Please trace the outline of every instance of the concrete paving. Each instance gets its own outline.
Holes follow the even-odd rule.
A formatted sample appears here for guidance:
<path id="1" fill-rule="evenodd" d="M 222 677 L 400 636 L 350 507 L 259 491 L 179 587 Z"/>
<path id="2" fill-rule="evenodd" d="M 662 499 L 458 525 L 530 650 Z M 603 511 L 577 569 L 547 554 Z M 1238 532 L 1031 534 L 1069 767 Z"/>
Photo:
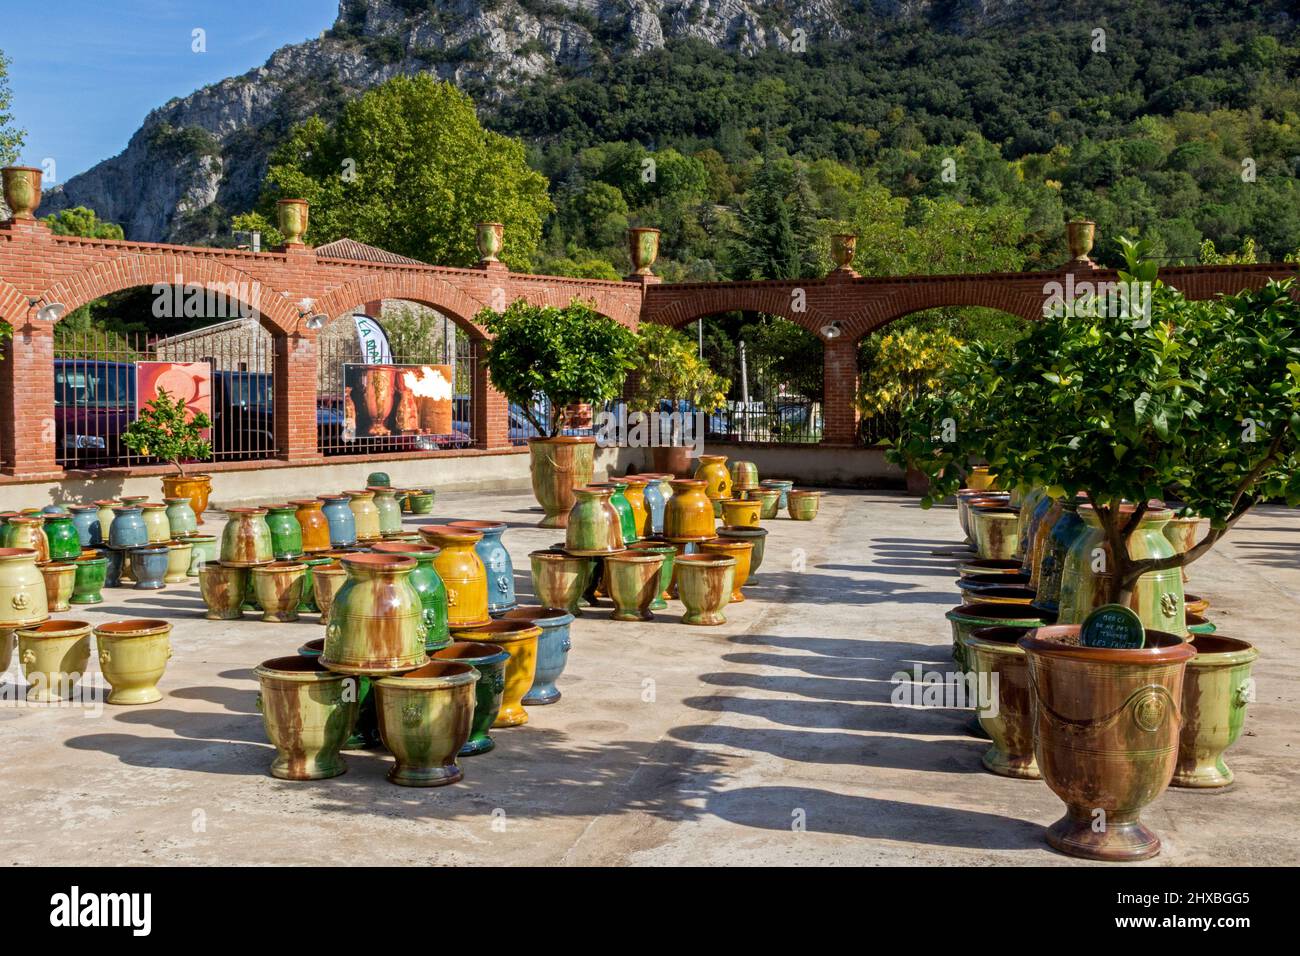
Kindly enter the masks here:
<path id="1" fill-rule="evenodd" d="M 923 510 L 900 494 L 830 491 L 815 522 L 770 521 L 765 565 L 723 627 L 682 626 L 679 604 L 645 624 L 612 623 L 606 609 L 588 611 L 573 627 L 574 644 L 558 704 L 530 709 L 530 724 L 497 732 L 497 751 L 463 760 L 463 782 L 431 791 L 396 787 L 383 778 L 392 758 L 381 752 L 348 752 L 348 773 L 326 781 L 294 784 L 269 777 L 270 749 L 256 708 L 252 667 L 324 633 L 312 615 L 295 624 L 206 621 L 196 584 L 170 586 L 162 592 L 111 590 L 101 606 L 58 615 L 98 622 L 125 616 L 163 616 L 175 621 L 174 648 L 160 703 L 138 707 L 25 705 L 17 661 L 3 680 L 0 710 L 0 837 L 8 862 L 52 864 L 931 864 L 1079 864 L 1048 849 L 1043 830 L 1063 808 L 1044 783 L 1000 778 L 980 769 L 984 743 L 967 733 L 968 711 L 900 708 L 890 704 L 891 675 L 915 665 L 947 671 L 950 638 L 944 612 L 956 602 L 953 560 L 932 553 L 958 539 L 954 509 Z M 1224 792 L 1166 791 L 1144 815 L 1165 841 L 1164 854 L 1147 864 L 1295 865 L 1300 859 L 1296 827 L 1300 654 L 1300 513 L 1267 507 L 1243 521 L 1221 548 L 1193 566 L 1191 590 L 1209 597 L 1220 631 L 1258 644 L 1257 691 L 1242 738 L 1228 755 L 1238 781 Z M 527 553 L 557 540 L 557 532 L 534 527 L 539 515 L 528 493 L 440 495 L 438 518 L 504 519 L 522 601 L 531 594 Z"/>

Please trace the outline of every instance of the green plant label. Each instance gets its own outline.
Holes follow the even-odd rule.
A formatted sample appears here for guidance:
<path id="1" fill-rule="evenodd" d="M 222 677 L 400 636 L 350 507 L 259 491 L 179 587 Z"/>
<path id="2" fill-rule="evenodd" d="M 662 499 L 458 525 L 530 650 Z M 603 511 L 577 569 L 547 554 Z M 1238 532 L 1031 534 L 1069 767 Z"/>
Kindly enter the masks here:
<path id="1" fill-rule="evenodd" d="M 1080 640 L 1083 646 L 1103 648 L 1142 648 L 1145 643 L 1145 630 L 1139 616 L 1130 608 L 1117 604 L 1107 604 L 1093 610 L 1085 619 L 1081 627 Z"/>

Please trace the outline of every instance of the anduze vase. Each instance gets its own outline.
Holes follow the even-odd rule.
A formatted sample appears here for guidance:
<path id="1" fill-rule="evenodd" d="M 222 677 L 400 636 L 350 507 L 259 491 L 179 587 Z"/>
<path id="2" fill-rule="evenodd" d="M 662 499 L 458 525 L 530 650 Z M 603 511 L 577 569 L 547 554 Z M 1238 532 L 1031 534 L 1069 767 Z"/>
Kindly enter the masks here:
<path id="1" fill-rule="evenodd" d="M 647 621 L 653 618 L 650 607 L 660 592 L 660 573 L 664 560 L 663 556 L 652 551 L 630 550 L 607 556 L 604 561 L 609 595 L 615 607 L 611 619 L 618 621 Z"/>
<path id="2" fill-rule="evenodd" d="M 74 564 L 62 562 L 49 562 L 44 564 L 40 568 L 46 591 L 46 605 L 51 614 L 69 610 L 75 582 L 76 569 Z"/>
<path id="3" fill-rule="evenodd" d="M 650 611 L 666 609 L 668 605 L 666 599 L 670 594 L 677 551 L 677 546 L 662 540 L 649 539 L 635 543 L 629 550 L 655 553 L 663 556 L 663 562 L 660 567 L 657 592 L 649 607 Z"/>
<path id="4" fill-rule="evenodd" d="M 983 766 L 993 773 L 1003 776 L 1028 779 L 1040 779 L 1034 754 L 1031 698 L 1026 657 L 1018 642 L 1031 628 L 1021 627 L 986 627 L 975 629 L 965 640 L 965 653 L 975 680 L 974 685 L 981 693 L 988 692 L 991 699 L 979 701 L 975 716 L 992 743 L 981 759 Z"/>
<path id="5" fill-rule="evenodd" d="M 388 773 L 388 780 L 401 786 L 428 787 L 447 785 L 460 780 L 463 774 L 455 759 L 470 736 L 475 704 L 475 686 L 480 678 L 476 668 L 465 662 L 438 660 L 429 662 L 404 674 L 384 677 L 374 682 L 381 739 L 395 758 L 395 765 Z"/>
<path id="6" fill-rule="evenodd" d="M 749 541 L 752 546 L 750 554 L 750 564 L 748 576 L 752 577 L 760 569 L 765 553 L 765 542 L 769 531 L 759 527 L 742 527 L 724 526 L 718 528 L 716 537 L 731 540 Z"/>
<path id="7" fill-rule="evenodd" d="M 515 590 L 513 565 L 508 551 L 501 540 L 508 526 L 501 522 L 463 520 L 449 522 L 448 526 L 481 533 L 482 537 L 474 547 L 485 568 L 487 578 L 489 615 L 496 616 L 502 614 L 517 605 Z"/>
<path id="8" fill-rule="evenodd" d="M 129 705 L 153 703 L 163 698 L 157 686 L 172 655 L 170 640 L 172 625 L 169 621 L 153 619 L 131 619 L 105 623 L 94 628 L 100 668 L 112 689 L 106 700 L 108 704 Z"/>
<path id="9" fill-rule="evenodd" d="M 592 562 L 590 558 L 571 555 L 560 549 L 545 549 L 531 552 L 529 556 L 535 596 L 546 606 L 561 608 L 575 615 L 580 615 L 580 603 L 592 572 Z"/>
<path id="10" fill-rule="evenodd" d="M 505 685 L 505 669 L 511 655 L 497 644 L 457 640 L 430 655 L 435 660 L 468 664 L 478 672 L 479 680 L 475 687 L 475 704 L 469 737 L 458 752 L 461 757 L 490 752 L 496 745 L 489 732 L 500 712 Z"/>
<path id="11" fill-rule="evenodd" d="M 272 551 L 275 560 L 280 561 L 294 560 L 302 556 L 303 552 L 302 530 L 296 515 L 297 506 L 289 504 L 276 504 L 268 507 L 265 521 L 271 533 Z"/>
<path id="12" fill-rule="evenodd" d="M 420 596 L 423 609 L 426 651 L 431 652 L 447 645 L 451 641 L 447 615 L 448 611 L 445 586 L 434 564 L 441 551 L 439 547 L 405 542 L 382 542 L 374 547 L 376 553 L 400 554 L 416 559 L 417 567 L 410 573 L 410 582 Z"/>
<path id="13" fill-rule="evenodd" d="M 566 528 L 565 549 L 569 554 L 577 556 L 598 556 L 621 551 L 625 547 L 620 516 L 611 501 L 615 489 L 609 485 L 588 485 L 572 490 L 575 499 Z"/>
<path id="14" fill-rule="evenodd" d="M 301 534 L 301 547 L 304 552 L 310 554 L 329 550 L 331 546 L 329 523 L 323 511 L 323 502 L 318 499 L 295 499 L 290 502 L 294 507 Z"/>
<path id="15" fill-rule="evenodd" d="M 1172 781 L 1172 786 L 1190 788 L 1217 788 L 1231 784 L 1235 776 L 1223 761 L 1223 752 L 1236 741 L 1242 732 L 1247 705 L 1252 695 L 1251 669 L 1258 656 L 1258 650 L 1248 642 L 1214 634 L 1193 634 L 1188 642 L 1197 654 L 1187 663 L 1182 696 L 1183 718 L 1179 741 L 1178 758 Z"/>
<path id="16" fill-rule="evenodd" d="M 427 659 L 422 603 L 408 577 L 418 564 L 414 559 L 400 555 L 370 553 L 346 556 L 341 561 L 349 576 L 334 598 L 329 611 L 325 648 L 321 660 L 326 667 L 342 673 L 376 676 L 407 671 L 419 666 Z"/>
<path id="17" fill-rule="evenodd" d="M 733 557 L 736 563 L 733 574 L 733 589 L 728 603 L 739 603 L 745 600 L 742 589 L 747 582 L 751 571 L 752 542 L 730 538 L 714 538 L 698 543 L 700 554 L 723 555 Z"/>
<path id="18" fill-rule="evenodd" d="M 732 478 L 726 467 L 727 456 L 719 455 L 701 455 L 693 477 L 704 482 L 704 492 L 711 501 L 718 501 L 732 497 Z"/>
<path id="19" fill-rule="evenodd" d="M 552 438 L 529 438 L 530 468 L 533 492 L 546 514 L 538 527 L 555 528 L 566 528 L 575 500 L 574 489 L 589 484 L 592 480 L 594 464 L 595 439 L 590 437 L 563 436 Z"/>
<path id="20" fill-rule="evenodd" d="M 787 494 L 787 509 L 789 517 L 794 520 L 806 521 L 814 519 L 818 513 L 822 493 L 814 490 L 800 490 L 792 489 Z"/>
<path id="21" fill-rule="evenodd" d="M 664 511 L 668 500 L 664 493 L 666 483 L 659 474 L 644 474 L 639 476 L 647 481 L 641 493 L 647 515 L 644 530 L 640 532 L 643 538 L 652 535 L 662 534 Z"/>
<path id="22" fill-rule="evenodd" d="M 168 554 L 167 569 L 164 576 L 164 582 L 178 584 L 187 582 L 189 569 L 191 565 L 193 546 L 186 538 L 179 540 L 171 540 L 165 543 Z"/>
<path id="23" fill-rule="evenodd" d="M 70 603 L 76 605 L 89 605 L 103 603 L 102 591 L 107 575 L 107 559 L 98 555 L 93 551 L 74 562 L 75 569 L 73 591 Z"/>
<path id="24" fill-rule="evenodd" d="M 153 544 L 133 549 L 129 552 L 131 572 L 135 582 L 134 589 L 157 590 L 163 589 L 169 561 L 169 548 L 164 544 Z"/>
<path id="25" fill-rule="evenodd" d="M 194 511 L 188 497 L 168 497 L 164 499 L 165 507 L 164 512 L 168 520 L 170 537 L 174 539 L 191 535 L 197 533 L 197 516 Z"/>
<path id="26" fill-rule="evenodd" d="M 625 543 L 631 543 L 644 537 L 651 532 L 649 528 L 649 511 L 646 500 L 646 491 L 650 481 L 644 476 L 629 475 L 622 478 L 621 482 L 624 486 L 622 493 L 630 509 L 633 522 L 633 538 Z"/>
<path id="27" fill-rule="evenodd" d="M 50 560 L 58 562 L 72 560 L 79 556 L 82 548 L 79 534 L 70 513 L 61 511 L 47 514 L 42 527 L 47 540 Z"/>
<path id="28" fill-rule="evenodd" d="M 1067 805 L 1067 814 L 1048 829 L 1047 843 L 1067 855 L 1106 861 L 1130 861 L 1150 858 L 1159 853 L 1160 839 L 1140 821 L 1140 812 L 1168 786 L 1177 762 L 1184 672 L 1187 663 L 1197 652 L 1178 635 L 1147 629 L 1145 647 L 1134 649 L 1080 647 L 1078 624 L 1037 628 L 1019 641 L 1028 658 L 1030 691 L 1033 695 L 1035 756 L 1044 781 Z"/>
<path id="29" fill-rule="evenodd" d="M 265 519 L 266 511 L 260 508 L 229 508 L 227 512 L 227 522 L 223 530 L 220 557 L 222 563 L 233 566 L 249 567 L 274 561 L 271 531 Z"/>
<path id="30" fill-rule="evenodd" d="M 95 505 L 73 505 L 70 509 L 73 524 L 78 534 L 81 550 L 98 547 L 105 543 L 99 519 L 99 508 Z"/>
<path id="31" fill-rule="evenodd" d="M 327 520 L 331 548 L 347 548 L 357 545 L 357 530 L 354 516 L 346 495 L 323 495 L 319 499 L 322 503 L 322 511 Z"/>
<path id="32" fill-rule="evenodd" d="M 334 599 L 347 578 L 347 571 L 341 564 L 336 562 L 313 568 L 312 583 L 314 602 L 320 614 L 319 624 L 328 625 Z"/>
<path id="33" fill-rule="evenodd" d="M 971 522 L 976 550 L 981 558 L 1007 560 L 1017 557 L 1019 517 L 1019 510 L 1009 506 L 995 506 L 985 507 L 971 506 Z"/>
<path id="34" fill-rule="evenodd" d="M 244 600 L 249 584 L 249 569 L 217 562 L 207 562 L 199 572 L 200 593 L 207 608 L 205 618 L 212 620 L 236 620 L 242 617 Z"/>
<path id="35" fill-rule="evenodd" d="M 158 502 L 147 502 L 142 507 L 142 516 L 147 532 L 148 544 L 163 544 L 172 539 L 170 523 L 167 517 L 165 504 Z"/>
<path id="36" fill-rule="evenodd" d="M 780 493 L 776 510 L 779 512 L 787 509 L 788 505 L 788 492 L 793 489 L 794 484 L 792 480 L 778 479 L 765 479 L 760 481 L 760 487 L 763 488 L 775 489 Z"/>
<path id="37" fill-rule="evenodd" d="M 112 508 L 114 516 L 110 526 L 108 543 L 112 547 L 123 551 L 148 544 L 148 533 L 144 523 L 142 509 L 137 506 L 120 505 Z"/>
<path id="38" fill-rule="evenodd" d="M 162 478 L 164 499 L 179 498 L 187 499 L 197 525 L 204 525 L 203 515 L 207 507 L 212 488 L 210 475 L 204 474 L 182 476 L 167 476 Z"/>
<path id="39" fill-rule="evenodd" d="M 712 503 L 705 492 L 705 482 L 701 479 L 679 479 L 671 482 L 673 493 L 665 508 L 664 537 L 672 543 L 696 542 L 714 537 L 716 524 Z"/>
<path id="40" fill-rule="evenodd" d="M 31 549 L 35 554 L 35 560 L 40 563 L 51 561 L 48 541 L 43 530 L 44 515 L 18 515 L 10 518 L 4 528 L 3 544 L 5 548 L 16 549 Z"/>
<path id="41" fill-rule="evenodd" d="M 72 698 L 77 685 L 85 673 L 89 660 L 92 624 L 81 621 L 60 620 L 34 624 L 17 630 L 19 657 L 28 686 L 26 701 L 48 703 Z"/>
<path id="42" fill-rule="evenodd" d="M 727 623 L 723 611 L 730 599 L 734 586 L 736 559 L 728 555 L 688 554 L 678 556 L 675 563 L 678 594 L 685 608 L 682 623 L 694 625 L 713 626 Z"/>
<path id="43" fill-rule="evenodd" d="M 529 718 L 522 702 L 524 696 L 532 686 L 535 677 L 538 639 L 542 629 L 527 621 L 504 621 L 496 621 L 477 627 L 452 629 L 453 640 L 482 642 L 498 645 L 511 656 L 505 667 L 505 682 L 501 709 L 492 726 L 498 728 L 523 725 Z"/>
<path id="44" fill-rule="evenodd" d="M 277 778 L 291 780 L 313 780 L 336 776 L 345 772 L 346 764 L 340 752 L 348 740 L 358 717 L 359 705 L 358 678 L 328 670 L 315 658 L 298 655 L 264 661 L 253 671 L 261 686 L 257 702 L 268 738 L 278 751 L 269 771 Z"/>
<path id="45" fill-rule="evenodd" d="M 991 627 L 1006 627 L 1033 628 L 1053 623 L 1052 617 L 1022 604 L 977 602 L 958 606 L 946 612 L 945 617 L 950 623 L 952 646 L 952 658 L 962 673 L 969 672 L 972 668 L 966 652 L 965 641 L 976 629 Z"/>
<path id="46" fill-rule="evenodd" d="M 373 491 L 365 490 L 345 491 L 355 524 L 356 540 L 363 543 L 382 540 L 379 511 L 375 504 Z"/>
<path id="47" fill-rule="evenodd" d="M 262 620 L 267 622 L 282 623 L 297 621 L 302 597 L 306 568 L 300 561 L 277 561 L 250 569 L 252 583 L 257 602 L 262 611 Z"/>
<path id="48" fill-rule="evenodd" d="M 604 483 L 593 483 L 589 488 L 600 489 L 609 488 L 611 492 L 609 499 L 610 504 L 618 515 L 620 535 L 624 547 L 637 540 L 635 514 L 625 494 L 627 486 L 623 480 L 612 480 Z"/>
<path id="49" fill-rule="evenodd" d="M 723 523 L 728 526 L 757 528 L 760 524 L 762 503 L 756 499 L 726 499 L 721 502 Z"/>
<path id="50" fill-rule="evenodd" d="M 426 525 L 419 529 L 420 536 L 425 543 L 442 549 L 434 560 L 434 567 L 443 583 L 446 595 L 448 628 L 453 631 L 458 627 L 471 627 L 487 623 L 490 619 L 486 569 L 475 548 L 482 537 L 482 532 L 445 525 Z"/>
<path id="51" fill-rule="evenodd" d="M 523 698 L 524 705 L 545 705 L 554 703 L 561 698 L 561 692 L 556 686 L 556 682 L 563 672 L 572 646 L 570 628 L 575 619 L 574 615 L 560 608 L 536 606 L 519 606 L 503 615 L 502 620 L 528 621 L 542 629 L 538 639 L 537 662 L 533 684 Z"/>

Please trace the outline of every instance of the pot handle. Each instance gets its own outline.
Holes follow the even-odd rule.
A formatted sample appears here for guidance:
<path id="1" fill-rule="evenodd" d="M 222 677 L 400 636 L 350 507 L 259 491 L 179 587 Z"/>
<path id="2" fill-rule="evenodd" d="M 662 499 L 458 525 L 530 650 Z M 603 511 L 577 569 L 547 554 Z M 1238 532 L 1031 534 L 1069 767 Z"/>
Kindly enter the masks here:
<path id="1" fill-rule="evenodd" d="M 25 665 L 33 665 L 36 661 L 36 656 L 34 652 L 31 648 L 27 648 L 22 652 L 21 659 Z"/>
<path id="2" fill-rule="evenodd" d="M 166 656 L 167 660 L 172 659 L 173 653 L 173 648 L 169 642 L 167 646 L 167 654 Z"/>
<path id="3" fill-rule="evenodd" d="M 571 639 L 567 638 L 562 639 L 561 648 L 563 652 L 567 653 L 571 650 L 573 645 Z"/>
<path id="4" fill-rule="evenodd" d="M 1234 695 L 1234 701 L 1237 707 L 1244 707 L 1251 701 L 1254 695 L 1254 682 L 1252 678 L 1247 678 L 1238 686 Z"/>
<path id="5" fill-rule="evenodd" d="M 260 691 L 255 696 L 255 707 L 259 713 L 264 713 L 263 704 L 263 697 Z"/>

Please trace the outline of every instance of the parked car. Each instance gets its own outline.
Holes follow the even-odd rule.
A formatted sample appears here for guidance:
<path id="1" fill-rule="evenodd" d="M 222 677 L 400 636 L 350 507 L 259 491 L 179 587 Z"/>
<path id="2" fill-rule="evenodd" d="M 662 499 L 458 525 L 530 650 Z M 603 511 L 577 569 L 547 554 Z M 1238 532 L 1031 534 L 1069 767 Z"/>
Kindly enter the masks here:
<path id="1" fill-rule="evenodd" d="M 134 416 L 136 393 L 135 364 L 92 359 L 67 358 L 54 360 L 54 388 L 56 459 L 65 467 L 110 467 L 126 463 L 128 451 L 121 443 L 121 436 Z"/>

